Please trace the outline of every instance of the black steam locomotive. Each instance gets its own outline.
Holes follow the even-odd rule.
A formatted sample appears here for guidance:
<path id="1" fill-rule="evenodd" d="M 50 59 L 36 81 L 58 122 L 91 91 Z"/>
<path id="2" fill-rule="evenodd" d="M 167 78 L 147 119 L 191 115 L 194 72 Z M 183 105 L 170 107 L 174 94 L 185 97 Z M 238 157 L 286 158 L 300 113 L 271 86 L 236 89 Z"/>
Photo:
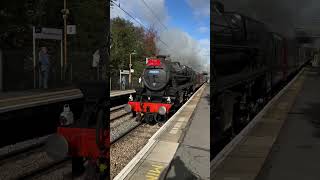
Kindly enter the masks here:
<path id="1" fill-rule="evenodd" d="M 211 114 L 213 119 L 211 141 L 212 149 L 214 149 L 216 144 L 222 139 L 236 134 L 249 122 L 271 97 L 273 93 L 303 66 L 307 62 L 311 60 L 312 56 L 312 49 L 305 48 L 294 39 L 288 39 L 276 33 L 270 32 L 265 24 L 245 16 L 238 13 L 225 12 L 222 3 L 215 2 L 211 10 L 211 22 L 213 29 L 213 69 L 214 77 L 212 78 L 213 94 L 211 94 L 213 107 L 211 105 Z"/>
<path id="2" fill-rule="evenodd" d="M 167 59 L 168 57 L 159 55 L 155 58 L 149 58 L 147 61 L 147 65 L 144 70 L 142 78 L 143 82 L 143 87 L 137 89 L 135 99 L 131 98 L 126 109 L 132 112 L 134 116 L 138 116 L 138 120 L 144 120 L 149 123 L 153 123 L 155 122 L 162 123 L 184 103 L 199 86 L 203 84 L 205 80 L 203 74 L 199 74 L 194 71 L 190 67 L 182 65 L 178 62 L 173 62 Z"/>

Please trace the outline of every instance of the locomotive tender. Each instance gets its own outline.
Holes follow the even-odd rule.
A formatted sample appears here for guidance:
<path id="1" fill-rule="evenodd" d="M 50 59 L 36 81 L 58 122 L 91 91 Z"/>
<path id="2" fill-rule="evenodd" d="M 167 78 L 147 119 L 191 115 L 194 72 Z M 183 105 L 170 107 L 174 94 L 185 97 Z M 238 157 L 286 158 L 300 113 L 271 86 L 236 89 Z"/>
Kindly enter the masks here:
<path id="1" fill-rule="evenodd" d="M 143 82 L 143 87 L 136 89 L 136 96 L 134 100 L 132 96 L 130 96 L 126 110 L 133 113 L 133 116 L 137 116 L 138 120 L 144 120 L 149 123 L 162 123 L 184 103 L 191 95 L 194 91 L 204 83 L 205 79 L 205 73 L 200 74 L 195 72 L 192 68 L 182 65 L 178 62 L 173 62 L 169 60 L 169 57 L 159 55 L 154 58 L 149 58 L 147 61 L 146 67 L 143 72 L 142 78 Z"/>
<path id="2" fill-rule="evenodd" d="M 215 1 L 212 11 L 212 18 L 211 16 L 213 31 L 213 70 L 214 75 L 213 79 L 213 89 L 211 111 L 212 118 L 211 129 L 213 130 L 211 136 L 211 148 L 214 152 L 215 145 L 227 137 L 231 137 L 239 132 L 255 115 L 271 97 L 273 93 L 287 81 L 289 77 L 296 73 L 308 62 L 312 59 L 312 49 L 304 47 L 293 38 L 286 38 L 276 33 L 270 32 L 265 24 L 253 19 L 237 13 L 229 12 L 225 12 L 222 4 Z"/>

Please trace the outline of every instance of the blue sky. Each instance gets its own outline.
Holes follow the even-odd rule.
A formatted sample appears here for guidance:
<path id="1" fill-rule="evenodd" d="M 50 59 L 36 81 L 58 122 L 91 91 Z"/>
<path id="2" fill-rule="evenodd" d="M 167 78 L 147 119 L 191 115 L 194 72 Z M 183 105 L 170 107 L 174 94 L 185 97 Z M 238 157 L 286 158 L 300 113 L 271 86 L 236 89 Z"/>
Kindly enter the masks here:
<path id="1" fill-rule="evenodd" d="M 210 63 L 210 0 L 116 0 L 118 5 L 133 16 L 137 20 L 135 21 L 119 8 L 115 6 L 111 10 L 111 18 L 117 17 L 121 17 L 129 20 L 137 26 L 141 26 L 140 23 L 147 27 L 153 26 L 158 31 L 160 41 L 156 40 L 157 47 L 160 49 L 160 53 L 169 54 L 177 59 L 184 59 L 183 63 L 197 68 L 201 66 L 207 70 Z M 168 45 L 164 45 L 161 41 L 165 42 Z M 153 12 L 150 11 L 147 6 L 149 6 Z M 167 29 L 163 27 L 163 25 L 167 27 Z"/>
<path id="2" fill-rule="evenodd" d="M 169 22 L 169 26 L 174 27 L 178 27 L 178 28 L 183 30 L 189 34 L 194 38 L 198 40 L 207 38 L 208 40 L 210 37 L 210 17 L 208 16 L 198 16 L 193 13 L 193 10 L 188 3 L 184 0 L 169 0 L 165 2 L 167 6 L 169 15 L 170 17 Z"/>

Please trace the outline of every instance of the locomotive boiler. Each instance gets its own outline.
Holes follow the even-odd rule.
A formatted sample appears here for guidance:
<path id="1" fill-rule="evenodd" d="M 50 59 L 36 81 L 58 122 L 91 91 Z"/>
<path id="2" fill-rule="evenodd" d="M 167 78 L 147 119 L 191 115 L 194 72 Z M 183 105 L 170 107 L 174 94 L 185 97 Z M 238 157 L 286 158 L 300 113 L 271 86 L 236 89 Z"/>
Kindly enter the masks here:
<path id="1" fill-rule="evenodd" d="M 136 95 L 135 100 L 131 97 L 126 108 L 127 110 L 132 112 L 134 116 L 138 116 L 138 120 L 145 120 L 146 122 L 153 123 L 155 122 L 162 123 L 173 113 L 189 98 L 196 88 L 198 88 L 201 83 L 200 80 L 203 81 L 203 78 L 199 78 L 197 73 L 191 68 L 187 66 L 182 65 L 178 62 L 173 62 L 166 56 L 159 55 L 154 58 L 149 58 L 147 61 L 146 67 L 143 72 L 142 77 L 143 83 L 143 87 L 136 89 Z"/>

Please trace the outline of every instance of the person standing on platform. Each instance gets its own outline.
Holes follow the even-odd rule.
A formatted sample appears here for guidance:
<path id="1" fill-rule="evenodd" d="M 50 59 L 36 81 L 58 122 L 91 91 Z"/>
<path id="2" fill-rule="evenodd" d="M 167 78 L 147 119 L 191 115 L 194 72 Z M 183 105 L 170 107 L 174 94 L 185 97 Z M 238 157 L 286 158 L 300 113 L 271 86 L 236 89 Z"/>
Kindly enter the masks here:
<path id="1" fill-rule="evenodd" d="M 122 76 L 121 82 L 122 90 L 126 90 L 125 89 L 126 80 L 124 76 Z"/>
<path id="2" fill-rule="evenodd" d="M 39 53 L 39 72 L 40 70 L 39 79 L 39 87 L 47 89 L 48 87 L 48 80 L 50 68 L 50 64 L 48 52 L 46 47 L 42 47 Z"/>
<path id="3" fill-rule="evenodd" d="M 142 87 L 141 82 L 142 84 L 142 79 L 143 78 L 139 77 L 138 82 L 139 82 L 139 86 Z"/>

